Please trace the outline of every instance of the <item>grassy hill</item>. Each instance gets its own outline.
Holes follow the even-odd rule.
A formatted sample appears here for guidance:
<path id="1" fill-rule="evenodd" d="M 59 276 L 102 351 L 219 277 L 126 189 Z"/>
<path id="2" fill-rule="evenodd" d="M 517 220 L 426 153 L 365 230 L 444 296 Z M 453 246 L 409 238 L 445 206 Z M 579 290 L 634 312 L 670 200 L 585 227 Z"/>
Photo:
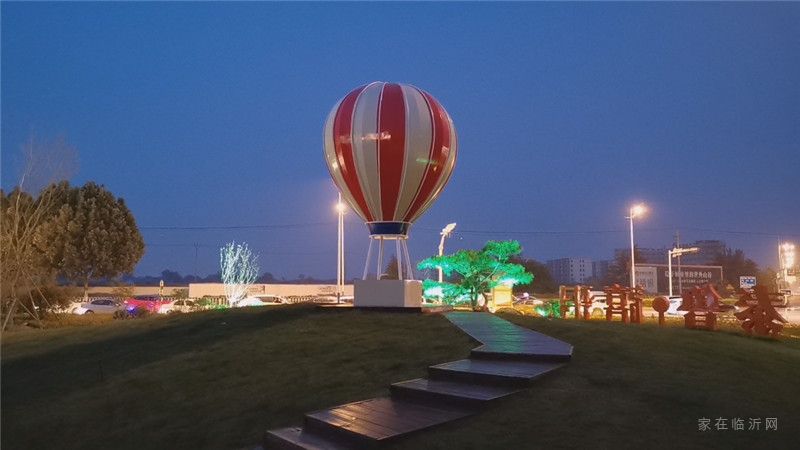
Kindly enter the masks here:
<path id="1" fill-rule="evenodd" d="M 423 376 L 427 365 L 465 357 L 474 344 L 441 316 L 320 310 L 303 306 L 218 311 L 48 330 L 9 333 L 2 337 L 2 445 L 3 449 L 68 448 L 162 449 L 188 448 L 235 449 L 258 443 L 264 429 L 299 423 L 304 412 L 386 393 L 390 382 Z M 748 338 L 732 333 L 710 333 L 671 328 L 505 316 L 510 320 L 575 344 L 574 360 L 565 368 L 503 404 L 476 417 L 421 434 L 397 445 L 401 448 L 719 448 L 789 448 L 800 416 L 800 340 L 792 338 L 776 341 Z M 703 418 L 761 417 L 762 431 L 697 431 L 697 420 Z M 779 431 L 762 430 L 765 417 L 778 417 Z"/>

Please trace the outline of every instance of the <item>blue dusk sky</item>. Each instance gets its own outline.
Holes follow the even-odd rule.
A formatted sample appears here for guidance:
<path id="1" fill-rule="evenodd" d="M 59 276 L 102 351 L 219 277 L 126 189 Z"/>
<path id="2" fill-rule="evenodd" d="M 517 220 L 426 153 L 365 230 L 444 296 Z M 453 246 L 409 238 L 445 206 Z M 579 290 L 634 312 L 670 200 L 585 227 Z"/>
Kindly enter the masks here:
<path id="1" fill-rule="evenodd" d="M 20 146 L 32 133 L 44 140 L 63 134 L 78 151 L 80 168 L 71 182 L 97 181 L 125 199 L 141 228 L 148 248 L 135 273 L 156 275 L 165 268 L 204 275 L 218 270 L 218 247 L 231 240 L 246 241 L 261 255 L 262 270 L 291 279 L 301 274 L 334 279 L 336 256 L 335 190 L 322 157 L 322 126 L 331 107 L 354 87 L 376 80 L 411 83 L 433 94 L 451 114 L 459 135 L 459 157 L 453 176 L 439 199 L 411 230 L 410 250 L 415 260 L 435 252 L 440 228 L 450 221 L 459 223 L 447 250 L 480 246 L 488 239 L 520 239 L 526 256 L 542 260 L 568 256 L 610 259 L 614 248 L 628 246 L 626 210 L 635 201 L 647 202 L 651 213 L 636 224 L 638 245 L 652 247 L 669 246 L 677 229 L 683 241 L 721 239 L 764 265 L 776 266 L 779 239 L 800 240 L 800 3 L 2 3 L 2 7 L 2 187 L 13 187 L 20 167 Z M 369 234 L 352 211 L 345 219 L 348 277 L 360 275 Z"/>

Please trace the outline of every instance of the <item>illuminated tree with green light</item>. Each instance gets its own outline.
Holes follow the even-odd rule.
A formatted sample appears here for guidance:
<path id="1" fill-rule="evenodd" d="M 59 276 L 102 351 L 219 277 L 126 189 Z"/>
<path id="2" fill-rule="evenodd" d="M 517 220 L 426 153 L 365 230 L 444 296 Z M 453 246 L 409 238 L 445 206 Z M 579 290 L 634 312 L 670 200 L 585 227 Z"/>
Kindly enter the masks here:
<path id="1" fill-rule="evenodd" d="M 449 277 L 454 273 L 458 274 L 459 281 L 452 283 L 440 283 L 430 280 L 425 281 L 425 288 L 440 288 L 445 297 L 456 297 L 466 295 L 470 300 L 472 308 L 476 311 L 487 310 L 488 305 L 478 306 L 478 299 L 480 295 L 490 292 L 492 288 L 500 284 L 526 284 L 532 281 L 533 275 L 527 272 L 522 265 L 510 262 L 511 258 L 521 253 L 522 249 L 518 241 L 490 241 L 480 250 L 461 250 L 451 255 L 437 256 L 426 259 L 420 262 L 418 266 L 419 270 L 435 270 L 441 267 L 442 271 Z"/>

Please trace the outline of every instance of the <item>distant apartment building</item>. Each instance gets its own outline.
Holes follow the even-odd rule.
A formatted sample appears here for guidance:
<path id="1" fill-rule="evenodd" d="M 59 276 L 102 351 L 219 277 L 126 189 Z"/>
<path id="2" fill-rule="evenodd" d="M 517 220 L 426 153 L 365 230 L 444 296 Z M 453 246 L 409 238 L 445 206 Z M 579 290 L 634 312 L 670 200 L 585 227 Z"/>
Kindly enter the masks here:
<path id="1" fill-rule="evenodd" d="M 593 283 L 604 283 L 608 277 L 609 267 L 612 261 L 604 260 L 598 261 L 592 261 L 592 269 Z"/>
<path id="2" fill-rule="evenodd" d="M 548 260 L 546 264 L 554 281 L 558 284 L 582 284 L 587 282 L 593 275 L 593 270 L 592 259 L 577 257 L 579 258 L 561 258 L 552 260 Z"/>
<path id="3" fill-rule="evenodd" d="M 724 241 L 716 240 L 699 240 L 691 243 L 682 243 L 680 247 L 687 248 L 696 247 L 699 249 L 698 253 L 684 255 L 681 258 L 681 264 L 698 265 L 712 265 L 719 255 L 724 254 L 727 247 Z M 667 264 L 667 252 L 672 248 L 651 248 L 637 247 L 637 252 L 640 259 L 636 263 L 643 262 L 657 264 Z M 629 255 L 631 248 L 617 248 L 614 253 L 616 257 L 622 254 Z M 678 260 L 673 260 L 674 265 Z"/>

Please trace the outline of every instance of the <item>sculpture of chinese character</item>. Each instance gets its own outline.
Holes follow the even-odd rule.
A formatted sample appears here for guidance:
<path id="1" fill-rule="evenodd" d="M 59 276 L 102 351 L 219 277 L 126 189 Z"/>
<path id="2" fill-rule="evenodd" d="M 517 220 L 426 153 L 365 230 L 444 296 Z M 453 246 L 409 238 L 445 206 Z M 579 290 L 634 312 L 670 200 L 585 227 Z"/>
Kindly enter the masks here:
<path id="1" fill-rule="evenodd" d="M 578 285 L 574 286 L 562 286 L 559 287 L 559 294 L 560 312 L 561 318 L 565 318 L 570 305 L 574 305 L 574 315 L 576 319 L 582 319 L 589 320 L 591 316 L 590 312 L 591 302 L 589 294 L 591 287 Z"/>
<path id="2" fill-rule="evenodd" d="M 686 311 L 684 318 L 686 328 L 695 329 L 703 329 L 712 331 L 717 329 L 717 315 L 721 310 L 719 301 L 721 297 L 710 283 L 685 290 L 682 294 L 682 303 L 677 310 L 682 311 Z"/>
<path id="3" fill-rule="evenodd" d="M 763 336 L 770 336 L 774 337 L 780 334 L 783 328 L 783 323 L 787 322 L 776 310 L 772 303 L 772 297 L 777 294 L 770 294 L 766 286 L 762 285 L 755 285 L 751 293 L 744 290 L 735 306 L 745 307 L 747 308 L 734 314 L 736 318 L 742 321 L 741 327 L 749 334 L 755 334 Z"/>
<path id="4" fill-rule="evenodd" d="M 623 323 L 641 323 L 642 319 L 642 289 L 632 289 L 616 284 L 612 286 L 606 286 L 605 290 L 606 296 L 606 320 L 613 320 L 615 315 L 619 315 Z"/>

